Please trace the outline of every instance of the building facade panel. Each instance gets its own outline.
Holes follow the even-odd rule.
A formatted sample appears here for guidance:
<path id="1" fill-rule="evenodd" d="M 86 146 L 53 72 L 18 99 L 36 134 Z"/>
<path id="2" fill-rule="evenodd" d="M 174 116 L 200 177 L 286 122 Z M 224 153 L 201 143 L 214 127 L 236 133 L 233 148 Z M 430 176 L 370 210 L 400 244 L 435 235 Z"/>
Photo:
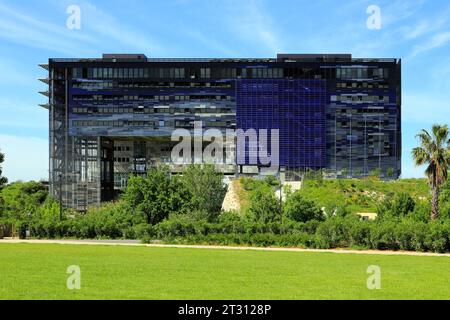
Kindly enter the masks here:
<path id="1" fill-rule="evenodd" d="M 326 84 L 325 80 L 305 79 L 258 79 L 254 80 L 246 79 L 244 80 L 237 80 L 236 113 L 237 128 L 246 131 L 252 128 L 258 132 L 262 129 L 270 131 L 274 129 L 279 130 L 279 162 L 281 166 L 289 168 L 312 168 L 317 169 L 326 167 L 325 140 L 326 105 L 327 97 Z M 246 149 L 237 151 L 239 156 L 241 152 L 245 153 L 242 162 L 237 161 L 238 165 L 250 165 L 249 144 L 247 140 Z"/>

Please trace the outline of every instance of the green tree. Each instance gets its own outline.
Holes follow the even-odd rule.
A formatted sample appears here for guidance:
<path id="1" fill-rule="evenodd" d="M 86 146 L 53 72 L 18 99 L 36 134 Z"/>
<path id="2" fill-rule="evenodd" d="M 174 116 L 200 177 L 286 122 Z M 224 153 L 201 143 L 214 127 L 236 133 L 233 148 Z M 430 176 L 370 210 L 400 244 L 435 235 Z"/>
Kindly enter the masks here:
<path id="1" fill-rule="evenodd" d="M 220 214 L 220 213 L 225 195 L 227 190 L 223 180 L 223 174 L 216 172 L 213 165 L 190 165 L 183 173 L 183 177 L 180 177 L 180 181 L 184 186 L 184 188 L 190 193 L 190 201 L 192 210 L 206 212 L 211 220 Z"/>
<path id="2" fill-rule="evenodd" d="M 4 154 L 0 152 L 0 191 L 1 189 L 7 182 L 8 181 L 7 178 L 2 176 L 2 168 L 1 164 L 3 163 L 5 158 Z"/>
<path id="3" fill-rule="evenodd" d="M 156 224 L 168 217 L 170 213 L 187 212 L 189 205 L 189 194 L 177 177 L 171 177 L 167 167 L 161 167 L 159 168 L 153 168 L 149 170 L 146 176 L 131 176 L 128 182 L 128 185 L 123 195 L 123 198 L 130 208 L 143 216 L 148 224 Z"/>
<path id="4" fill-rule="evenodd" d="M 2 212 L 0 212 L 0 218 L 6 218 L 18 221 L 19 220 L 26 220 L 36 211 L 38 207 L 44 203 L 48 196 L 48 191 L 46 186 L 38 182 L 30 181 L 32 182 L 16 182 L 4 187 L 1 191 L 0 196 L 2 200 L 3 206 Z"/>
<path id="5" fill-rule="evenodd" d="M 250 212 L 255 220 L 265 223 L 273 222 L 279 220 L 280 220 L 280 210 L 279 201 L 276 197 L 272 189 L 273 188 L 264 188 L 260 187 L 254 191 L 251 197 L 251 201 Z"/>
<path id="6" fill-rule="evenodd" d="M 324 215 L 322 211 L 315 202 L 304 198 L 299 191 L 293 192 L 295 193 L 290 194 L 286 201 L 284 208 L 284 212 L 285 216 L 292 220 L 299 222 L 306 222 L 310 220 L 317 220 L 319 221 L 324 220 Z"/>
<path id="7" fill-rule="evenodd" d="M 450 147 L 449 130 L 447 125 L 440 125 L 437 124 L 433 125 L 431 134 L 426 130 L 424 129 L 416 136 L 420 141 L 421 146 L 413 149 L 412 153 L 416 166 L 427 165 L 425 172 L 428 178 L 432 196 L 431 204 L 432 208 L 431 219 L 436 220 L 439 216 L 439 191 L 441 186 L 446 182 L 448 175 L 448 170 L 450 166 Z"/>

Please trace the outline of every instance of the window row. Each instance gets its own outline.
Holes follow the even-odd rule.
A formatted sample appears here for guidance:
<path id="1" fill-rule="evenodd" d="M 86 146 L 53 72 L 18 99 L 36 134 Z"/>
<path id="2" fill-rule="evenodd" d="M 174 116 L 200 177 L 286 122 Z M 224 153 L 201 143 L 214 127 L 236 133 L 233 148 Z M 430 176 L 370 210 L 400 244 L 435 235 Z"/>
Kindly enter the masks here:
<path id="1" fill-rule="evenodd" d="M 161 121 L 113 121 L 91 120 L 74 120 L 73 125 L 77 127 L 97 127 L 101 126 L 110 127 L 136 126 L 151 126 L 155 127 L 160 126 L 161 122 Z M 164 122 L 163 125 L 164 127 Z"/>
<path id="2" fill-rule="evenodd" d="M 386 83 L 378 83 L 358 82 L 338 82 L 336 85 L 337 88 L 344 88 L 357 89 L 361 88 L 372 89 L 389 89 L 389 85 Z"/>
<path id="3" fill-rule="evenodd" d="M 147 100 L 156 101 L 168 101 L 173 100 L 177 101 L 194 100 L 230 100 L 233 98 L 231 96 L 223 95 L 176 95 L 172 96 L 145 95 L 73 95 L 72 98 L 73 101 L 130 101 L 149 101 Z"/>
<path id="4" fill-rule="evenodd" d="M 128 163 L 130 162 L 130 158 L 126 157 L 115 157 L 114 160 L 114 162 L 123 163 Z"/>
<path id="5" fill-rule="evenodd" d="M 267 68 L 269 67 L 247 68 L 118 68 L 107 67 L 103 68 L 72 68 L 72 79 L 84 78 L 95 79 L 131 79 L 156 78 L 163 79 L 181 79 L 188 78 L 192 79 L 227 78 L 282 78 L 284 75 L 283 68 Z"/>
<path id="6" fill-rule="evenodd" d="M 72 84 L 72 88 L 91 90 L 97 90 L 117 88 L 193 88 L 191 87 L 200 88 L 231 88 L 232 84 L 228 82 L 161 82 L 154 81 L 136 82 L 128 82 L 128 80 L 117 81 L 103 80 L 84 81 L 82 82 L 75 80 Z"/>
<path id="7" fill-rule="evenodd" d="M 294 68 L 288 67 L 284 68 L 270 67 L 266 66 L 262 67 L 249 67 L 239 68 L 199 68 L 195 67 L 173 68 L 121 68 L 113 67 L 91 68 L 72 68 L 72 79 L 86 78 L 89 79 L 142 79 L 146 78 L 151 79 L 203 79 L 216 78 L 220 79 L 233 78 L 281 78 L 286 77 L 290 78 L 313 79 L 385 79 L 389 78 L 389 68 L 367 67 L 353 67 L 345 66 L 334 68 L 325 68 L 317 67 L 309 68 L 305 67 L 301 68 Z"/>
<path id="8" fill-rule="evenodd" d="M 338 101 L 339 102 L 368 102 L 366 103 L 375 102 L 381 102 L 388 103 L 389 101 L 389 96 L 381 96 L 361 95 L 339 95 L 337 96 L 331 96 L 331 101 L 334 102 Z"/>
<path id="9" fill-rule="evenodd" d="M 374 78 L 385 79 L 389 78 L 389 68 L 370 68 L 366 67 L 354 68 L 343 67 L 336 69 L 336 79 L 370 79 Z"/>
<path id="10" fill-rule="evenodd" d="M 163 120 L 157 121 L 124 121 L 120 120 L 116 121 L 89 120 L 73 120 L 73 126 L 78 127 L 122 127 L 126 126 L 147 127 L 154 129 L 167 127 L 170 128 L 194 128 L 194 120 L 186 120 L 164 121 Z M 231 125 L 231 122 L 219 121 L 203 121 L 203 126 L 206 127 L 216 128 L 217 127 L 226 127 Z"/>
<path id="11" fill-rule="evenodd" d="M 114 151 L 130 151 L 130 147 L 128 146 L 114 146 Z"/>
<path id="12" fill-rule="evenodd" d="M 84 107 L 83 108 L 75 107 L 72 110 L 73 113 L 80 114 L 94 113 L 105 114 L 120 114 L 124 113 L 145 114 L 143 113 L 151 114 L 156 113 L 154 114 L 167 113 L 174 114 L 178 113 L 205 114 L 227 114 L 234 113 L 234 110 L 225 108 L 210 108 L 206 107 L 198 108 L 180 108 L 158 107 L 141 107 L 133 108 L 103 107 L 88 108 Z"/>

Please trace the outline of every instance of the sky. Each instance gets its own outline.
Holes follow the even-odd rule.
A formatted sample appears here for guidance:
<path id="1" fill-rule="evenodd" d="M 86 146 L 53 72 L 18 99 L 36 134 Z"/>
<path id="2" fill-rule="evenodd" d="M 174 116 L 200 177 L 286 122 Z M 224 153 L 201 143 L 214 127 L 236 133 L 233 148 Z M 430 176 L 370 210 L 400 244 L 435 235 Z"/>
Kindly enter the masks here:
<path id="1" fill-rule="evenodd" d="M 402 82 L 403 178 L 423 177 L 423 168 L 414 167 L 410 151 L 418 144 L 415 135 L 421 128 L 428 128 L 435 123 L 450 123 L 450 2 L 446 0 L 390 0 L 386 1 L 286 0 L 125 0 L 92 1 L 63 0 L 15 1 L 0 0 L 0 150 L 7 155 L 3 166 L 3 173 L 10 181 L 48 179 L 48 111 L 38 106 L 47 99 L 38 93 L 47 87 L 37 79 L 46 77 L 46 71 L 37 65 L 51 58 L 86 57 L 100 57 L 102 53 L 145 53 L 148 57 L 169 58 L 196 57 L 275 57 L 277 53 L 351 53 L 355 57 L 386 58 L 402 58 Z M 68 28 L 67 21 L 71 17 L 67 10 L 73 4 L 80 8 L 80 28 Z M 371 21 L 373 12 L 367 10 L 374 4 L 380 9 L 381 26 L 377 29 L 367 27 L 367 19 Z"/>

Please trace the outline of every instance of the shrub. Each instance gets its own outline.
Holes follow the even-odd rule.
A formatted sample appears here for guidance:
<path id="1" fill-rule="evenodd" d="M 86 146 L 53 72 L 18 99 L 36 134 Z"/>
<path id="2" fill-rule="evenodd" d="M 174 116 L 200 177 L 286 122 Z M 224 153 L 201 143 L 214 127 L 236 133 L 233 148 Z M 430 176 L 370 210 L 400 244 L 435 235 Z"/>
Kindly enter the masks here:
<path id="1" fill-rule="evenodd" d="M 398 193 L 394 198 L 392 207 L 392 211 L 393 215 L 402 217 L 414 211 L 415 203 L 411 196 L 407 193 Z"/>
<path id="2" fill-rule="evenodd" d="M 425 245 L 428 249 L 430 251 L 441 253 L 450 251 L 449 240 L 449 233 L 450 223 L 446 222 L 438 221 L 434 221 L 429 223 L 429 228 L 425 238 Z"/>
<path id="3" fill-rule="evenodd" d="M 430 218 L 431 210 L 431 206 L 429 201 L 419 201 L 415 204 L 414 211 L 409 214 L 408 217 L 409 218 L 415 221 L 420 222 L 429 222 Z"/>
<path id="4" fill-rule="evenodd" d="M 397 222 L 392 220 L 381 220 L 383 221 L 378 221 L 371 226 L 370 238 L 370 242 L 371 248 L 375 249 L 384 250 L 399 250 L 399 244 L 397 240 L 396 233 L 396 226 Z"/>
<path id="5" fill-rule="evenodd" d="M 316 233 L 316 238 L 315 243 L 317 248 L 325 249 L 342 247 L 346 247 L 349 245 L 348 238 L 348 229 L 347 222 L 345 218 L 337 217 L 333 217 L 321 223 L 318 227 Z"/>
<path id="6" fill-rule="evenodd" d="M 286 217 L 292 220 L 299 222 L 306 222 L 312 220 L 317 220 L 319 221 L 324 220 L 324 215 L 321 209 L 317 206 L 315 202 L 304 198 L 299 191 L 298 191 L 289 195 L 284 207 L 284 213 Z"/>
<path id="7" fill-rule="evenodd" d="M 271 175 L 264 177 L 264 182 L 269 185 L 271 186 L 275 186 L 277 187 L 279 186 L 279 182 L 277 178 L 275 176 Z"/>
<path id="8" fill-rule="evenodd" d="M 280 210 L 280 205 L 279 201 L 275 196 L 274 192 L 270 189 L 268 190 L 260 188 L 254 191 L 251 197 L 251 201 L 250 212 L 255 220 L 256 221 L 260 221 L 264 223 L 272 222 L 281 219 Z"/>

